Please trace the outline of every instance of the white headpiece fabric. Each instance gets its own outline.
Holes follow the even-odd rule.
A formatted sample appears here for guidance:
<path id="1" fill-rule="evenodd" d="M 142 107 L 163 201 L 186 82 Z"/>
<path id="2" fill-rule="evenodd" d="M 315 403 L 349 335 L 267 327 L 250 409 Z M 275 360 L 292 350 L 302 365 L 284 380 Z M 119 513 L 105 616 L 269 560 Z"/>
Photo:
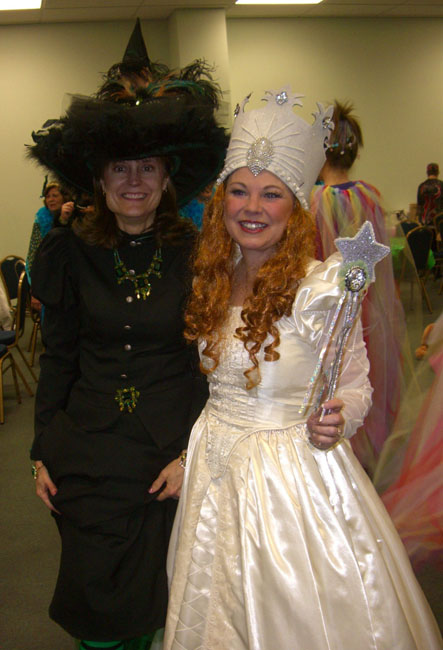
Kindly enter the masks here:
<path id="1" fill-rule="evenodd" d="M 263 169 L 272 172 L 290 188 L 305 209 L 309 209 L 309 201 L 312 188 L 325 161 L 325 151 L 330 131 L 333 127 L 332 119 L 333 105 L 326 109 L 317 102 L 318 111 L 313 114 L 315 122 L 311 125 L 293 112 L 293 106 L 302 106 L 302 95 L 292 94 L 289 85 L 275 91 L 266 91 L 263 100 L 267 104 L 262 108 L 244 111 L 251 95 L 247 96 L 235 111 L 235 119 L 223 169 L 217 180 L 218 185 L 237 169 L 247 166 L 256 177 Z"/>

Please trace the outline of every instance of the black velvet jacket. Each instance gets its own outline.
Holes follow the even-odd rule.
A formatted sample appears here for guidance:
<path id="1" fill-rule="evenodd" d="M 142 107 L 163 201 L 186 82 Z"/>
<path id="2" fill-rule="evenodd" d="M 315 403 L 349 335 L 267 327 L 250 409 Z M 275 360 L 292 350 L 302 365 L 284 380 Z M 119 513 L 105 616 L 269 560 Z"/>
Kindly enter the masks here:
<path id="1" fill-rule="evenodd" d="M 179 246 L 163 245 L 161 278 L 150 275 L 151 293 L 145 300 L 136 298 L 133 285 L 129 280 L 117 283 L 112 250 L 87 245 L 69 229 L 55 229 L 48 234 L 37 253 L 32 272 L 33 293 L 45 306 L 42 332 L 45 351 L 40 359 L 41 371 L 36 400 L 35 423 L 35 438 L 31 453 L 33 459 L 41 459 L 40 438 L 57 413 L 64 412 L 75 425 L 86 431 L 103 431 L 114 426 L 120 417 L 136 417 L 159 449 L 164 450 L 170 445 L 185 447 L 189 433 L 207 398 L 206 379 L 199 374 L 196 347 L 187 345 L 183 337 L 183 310 L 190 286 L 188 261 L 193 242 L 190 237 Z M 153 235 L 134 237 L 126 234 L 118 251 L 127 268 L 138 274 L 148 269 L 156 248 Z M 116 399 L 116 390 L 133 387 L 140 392 L 136 408 L 130 416 L 121 414 Z"/>

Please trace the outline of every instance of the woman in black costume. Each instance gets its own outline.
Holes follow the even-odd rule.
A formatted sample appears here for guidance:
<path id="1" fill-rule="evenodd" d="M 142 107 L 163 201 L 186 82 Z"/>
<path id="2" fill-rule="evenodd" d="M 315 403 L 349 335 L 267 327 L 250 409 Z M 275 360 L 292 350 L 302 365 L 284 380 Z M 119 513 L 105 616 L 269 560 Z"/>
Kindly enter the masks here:
<path id="1" fill-rule="evenodd" d="M 226 135 L 213 119 L 213 97 L 206 102 L 196 75 L 184 92 L 154 96 L 148 89 L 119 105 L 94 98 L 75 98 L 64 117 L 46 124 L 44 130 L 34 133 L 30 156 L 75 187 L 89 192 L 94 185 L 96 210 L 69 229 L 53 229 L 42 244 L 33 266 L 33 292 L 47 308 L 42 333 L 45 347 L 36 401 L 36 434 L 31 454 L 38 495 L 53 512 L 62 540 L 60 572 L 50 610 L 51 617 L 81 642 L 80 648 L 148 648 L 154 631 L 164 625 L 167 600 L 165 564 L 169 536 L 183 474 L 183 453 L 190 430 L 206 399 L 206 382 L 200 377 L 194 351 L 184 342 L 182 313 L 189 287 L 188 259 L 195 239 L 192 225 L 179 218 L 175 194 L 183 204 L 199 192 L 222 166 Z M 128 640 L 144 636 L 139 645 Z"/>

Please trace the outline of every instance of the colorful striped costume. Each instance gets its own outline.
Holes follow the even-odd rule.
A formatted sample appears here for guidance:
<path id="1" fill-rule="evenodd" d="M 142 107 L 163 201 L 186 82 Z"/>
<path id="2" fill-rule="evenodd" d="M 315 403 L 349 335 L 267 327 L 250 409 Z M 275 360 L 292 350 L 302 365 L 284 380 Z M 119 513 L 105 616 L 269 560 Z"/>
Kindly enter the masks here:
<path id="1" fill-rule="evenodd" d="M 374 390 L 372 408 L 365 420 L 364 424 L 352 440 L 354 451 L 369 474 L 373 477 L 383 445 L 393 428 L 401 394 L 403 377 L 403 360 L 402 349 L 406 336 L 405 317 L 395 284 L 391 260 L 389 256 L 378 265 L 376 282 L 371 285 L 362 307 L 362 321 L 370 365 L 369 377 Z M 334 240 L 338 237 L 354 236 L 365 220 L 369 220 L 373 226 L 377 240 L 385 245 L 389 245 L 384 222 L 384 214 L 379 193 L 376 188 L 361 180 L 337 185 L 315 185 L 311 198 L 311 210 L 318 228 L 317 243 L 317 257 L 323 261 L 336 250 Z"/>

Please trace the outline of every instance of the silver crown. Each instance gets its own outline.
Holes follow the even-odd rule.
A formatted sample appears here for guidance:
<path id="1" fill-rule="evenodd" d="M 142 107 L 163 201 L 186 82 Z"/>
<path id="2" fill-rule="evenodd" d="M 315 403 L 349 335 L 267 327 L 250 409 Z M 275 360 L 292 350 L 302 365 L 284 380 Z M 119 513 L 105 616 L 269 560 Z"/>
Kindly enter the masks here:
<path id="1" fill-rule="evenodd" d="M 302 106 L 301 95 L 292 94 L 289 85 L 277 91 L 266 91 L 263 100 L 267 103 L 264 107 L 245 112 L 245 108 L 250 99 L 250 94 L 243 101 L 241 107 L 237 105 L 236 114 L 223 170 L 216 182 L 220 185 L 234 170 L 247 166 L 255 176 L 264 170 L 272 172 L 290 188 L 305 209 L 309 209 L 309 200 L 311 191 L 325 160 L 325 152 L 330 131 L 333 127 L 332 119 L 333 105 L 326 109 L 317 102 L 318 111 L 313 114 L 315 122 L 311 125 L 292 111 L 294 106 Z"/>

